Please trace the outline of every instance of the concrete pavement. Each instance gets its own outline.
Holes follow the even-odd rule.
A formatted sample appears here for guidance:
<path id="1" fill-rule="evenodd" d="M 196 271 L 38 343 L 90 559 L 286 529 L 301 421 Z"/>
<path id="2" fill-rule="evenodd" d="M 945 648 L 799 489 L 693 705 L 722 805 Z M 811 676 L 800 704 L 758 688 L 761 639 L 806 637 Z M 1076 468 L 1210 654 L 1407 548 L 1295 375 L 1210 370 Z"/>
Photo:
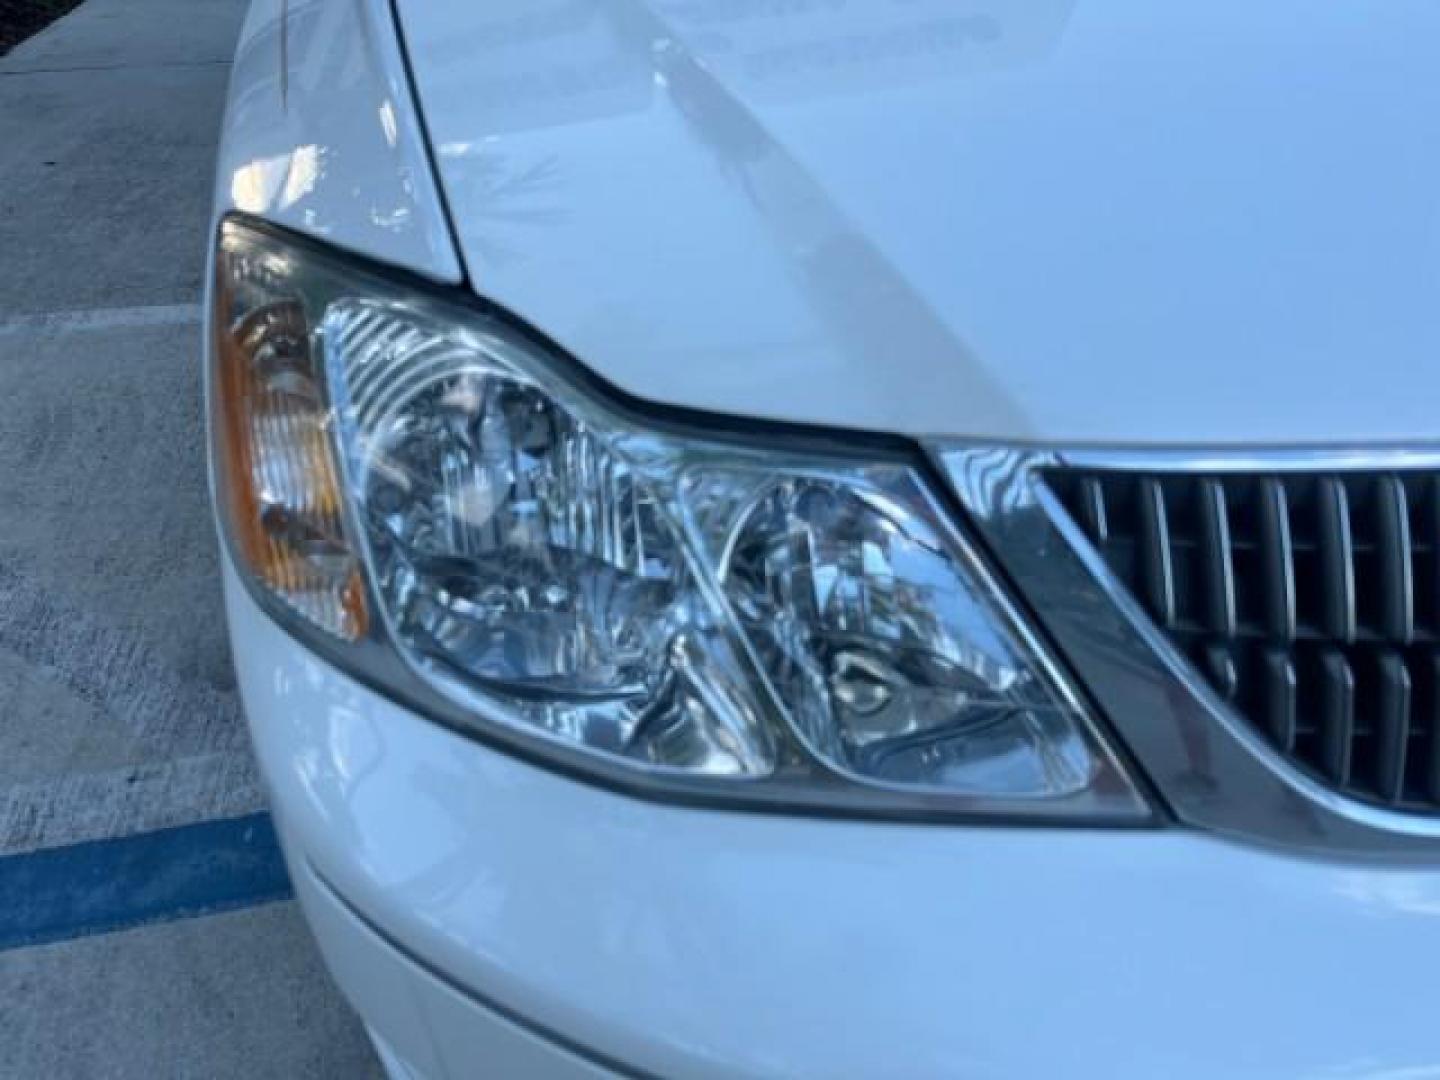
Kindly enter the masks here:
<path id="1" fill-rule="evenodd" d="M 44 1080 L 167 1080 L 360 1078 L 379 1075 L 352 1013 L 327 986 L 307 930 L 292 903 L 275 905 L 4 954 L 0 962 L 0 1076 Z"/>
<path id="2" fill-rule="evenodd" d="M 259 793 L 251 779 L 221 619 L 215 545 L 207 514 L 198 363 L 199 301 L 209 195 L 228 67 L 213 60 L 191 66 L 192 40 L 169 67 L 158 56 L 173 27 L 191 22 L 211 28 L 210 58 L 232 47 L 244 5 L 234 0 L 92 0 L 0 61 L 0 396 L 0 462 L 0 552 L 0 704 L 24 698 L 29 708 L 7 708 L 0 763 L 0 853 L 95 835 L 83 822 L 105 819 L 111 832 L 259 808 Z M 180 772 L 194 773 L 201 757 L 238 780 L 213 802 L 163 809 Z M 44 815 L 27 812 L 44 784 L 87 776 L 87 798 Z M 138 58 L 125 65 L 117 48 L 97 67 L 101 30 L 120 26 Z M 126 824 L 111 799 L 147 808 L 153 819 Z M 113 774 L 109 795 L 98 793 L 93 777 Z"/>
<path id="3" fill-rule="evenodd" d="M 200 400 L 199 299 L 213 162 L 230 58 L 244 0 L 91 0 L 0 61 L 0 866 L 9 857 L 253 813 L 263 807 L 238 708 L 220 611 L 215 545 L 206 504 Z M 0 953 L 0 1077 L 365 1077 L 379 1074 L 357 1023 L 330 983 L 291 901 Z"/>

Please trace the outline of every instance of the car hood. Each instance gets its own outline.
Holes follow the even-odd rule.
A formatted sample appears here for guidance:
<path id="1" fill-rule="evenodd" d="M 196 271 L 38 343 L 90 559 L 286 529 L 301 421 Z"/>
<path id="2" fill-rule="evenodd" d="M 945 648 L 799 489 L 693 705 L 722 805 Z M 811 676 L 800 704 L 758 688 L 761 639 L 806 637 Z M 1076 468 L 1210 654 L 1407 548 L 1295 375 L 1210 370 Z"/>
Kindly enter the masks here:
<path id="1" fill-rule="evenodd" d="M 996 0 L 489 0 L 484 5 L 400 0 L 402 26 L 441 181 L 473 287 L 548 333 L 605 378 L 637 396 L 714 411 L 912 434 L 1053 443 L 1286 444 L 1433 440 L 1440 349 L 1440 6 L 1423 0 L 1321 5 L 1310 1 Z"/>

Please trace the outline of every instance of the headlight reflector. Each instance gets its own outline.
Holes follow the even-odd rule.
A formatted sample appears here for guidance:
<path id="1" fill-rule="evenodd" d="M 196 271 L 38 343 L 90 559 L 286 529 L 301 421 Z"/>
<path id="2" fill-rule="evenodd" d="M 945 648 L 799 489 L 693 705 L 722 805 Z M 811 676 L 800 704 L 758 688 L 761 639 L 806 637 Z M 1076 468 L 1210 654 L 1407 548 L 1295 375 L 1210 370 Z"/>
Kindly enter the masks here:
<path id="1" fill-rule="evenodd" d="M 859 455 L 813 440 L 782 440 L 772 445 L 653 423 L 577 377 L 564 358 L 492 314 L 233 219 L 223 223 L 216 256 L 212 395 L 219 500 L 233 551 L 255 592 L 294 625 L 320 628 L 324 654 L 444 720 L 563 764 L 651 789 L 813 808 L 1133 821 L 1149 817 L 1143 797 L 916 466 L 893 452 Z"/>
<path id="2" fill-rule="evenodd" d="M 417 668 L 465 701 L 467 684 L 505 699 L 508 713 L 558 738 L 651 765 L 719 775 L 765 775 L 775 767 L 775 745 L 715 605 L 698 588 L 681 540 L 642 472 L 559 401 L 507 363 L 508 342 L 492 333 L 466 332 L 417 312 L 365 300 L 340 299 L 329 306 L 321 328 L 345 469 L 381 604 L 395 642 Z"/>
<path id="3" fill-rule="evenodd" d="M 910 474 L 896 469 L 869 469 L 842 479 L 825 476 L 772 479 L 731 529 L 723 575 L 726 590 L 790 718 L 810 749 L 838 770 L 887 782 L 983 795 L 1071 794 L 1090 784 L 1097 764 L 1082 739 L 1075 708 L 1047 687 L 1006 630 L 1004 620 Z"/>

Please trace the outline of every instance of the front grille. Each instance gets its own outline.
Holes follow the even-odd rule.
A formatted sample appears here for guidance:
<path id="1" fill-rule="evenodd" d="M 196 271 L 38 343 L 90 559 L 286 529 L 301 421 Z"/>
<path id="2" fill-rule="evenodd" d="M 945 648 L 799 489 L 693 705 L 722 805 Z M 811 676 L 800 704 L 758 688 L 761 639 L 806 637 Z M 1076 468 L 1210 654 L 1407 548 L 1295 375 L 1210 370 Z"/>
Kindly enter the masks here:
<path id="1" fill-rule="evenodd" d="M 1292 761 L 1335 787 L 1367 801 L 1412 811 L 1440 813 L 1440 472 L 1250 473 L 1154 473 L 1057 469 L 1046 473 L 1047 482 L 1109 566 L 1221 696 Z"/>

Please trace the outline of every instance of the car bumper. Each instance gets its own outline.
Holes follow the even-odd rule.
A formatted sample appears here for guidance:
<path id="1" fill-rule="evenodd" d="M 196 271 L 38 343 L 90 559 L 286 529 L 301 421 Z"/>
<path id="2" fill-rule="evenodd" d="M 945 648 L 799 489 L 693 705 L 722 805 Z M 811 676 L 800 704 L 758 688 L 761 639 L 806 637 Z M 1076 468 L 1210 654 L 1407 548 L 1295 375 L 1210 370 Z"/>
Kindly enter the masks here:
<path id="1" fill-rule="evenodd" d="M 717 812 L 648 803 L 551 774 L 414 716 L 306 652 L 262 613 L 227 568 L 227 605 L 242 694 L 296 889 L 337 980 L 385 1049 L 418 1076 L 592 1076 L 614 1071 L 673 1077 L 955 1075 L 1002 1078 L 1054 1075 L 1411 1077 L 1440 1073 L 1440 1028 L 1434 1021 L 1440 954 L 1440 870 L 1367 866 L 1289 856 L 1184 829 L 1105 831 L 902 825 Z"/>

